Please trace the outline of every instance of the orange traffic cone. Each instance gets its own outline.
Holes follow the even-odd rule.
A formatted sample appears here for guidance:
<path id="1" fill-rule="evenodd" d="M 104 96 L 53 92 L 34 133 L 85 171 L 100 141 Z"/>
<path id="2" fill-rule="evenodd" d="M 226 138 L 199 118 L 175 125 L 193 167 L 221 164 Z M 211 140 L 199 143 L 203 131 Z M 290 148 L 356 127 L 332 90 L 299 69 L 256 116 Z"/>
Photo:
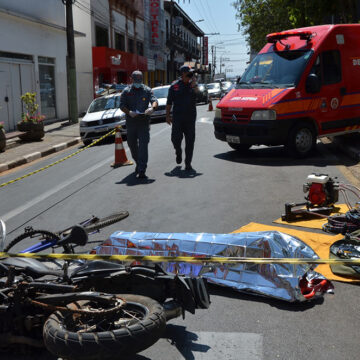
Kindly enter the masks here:
<path id="1" fill-rule="evenodd" d="M 209 102 L 208 111 L 213 111 L 213 108 L 212 101 L 210 98 Z"/>
<path id="2" fill-rule="evenodd" d="M 115 161 L 110 165 L 114 168 L 121 167 L 119 166 L 132 165 L 133 163 L 134 162 L 128 160 L 126 154 L 123 144 L 120 129 L 120 127 L 116 127 L 115 130 L 116 131 L 115 136 Z"/>

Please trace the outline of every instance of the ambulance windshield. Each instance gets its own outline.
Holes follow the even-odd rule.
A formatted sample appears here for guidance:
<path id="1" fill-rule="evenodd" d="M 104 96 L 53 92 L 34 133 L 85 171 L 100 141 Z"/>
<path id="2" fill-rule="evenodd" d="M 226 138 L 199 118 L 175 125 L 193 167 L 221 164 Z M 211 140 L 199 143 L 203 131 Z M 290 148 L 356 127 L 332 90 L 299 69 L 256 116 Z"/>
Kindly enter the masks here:
<path id="1" fill-rule="evenodd" d="M 313 52 L 310 49 L 305 51 L 293 51 L 271 52 L 258 54 L 245 72 L 237 86 L 238 89 L 243 88 L 282 88 L 295 87 L 299 81 L 302 73 Z"/>

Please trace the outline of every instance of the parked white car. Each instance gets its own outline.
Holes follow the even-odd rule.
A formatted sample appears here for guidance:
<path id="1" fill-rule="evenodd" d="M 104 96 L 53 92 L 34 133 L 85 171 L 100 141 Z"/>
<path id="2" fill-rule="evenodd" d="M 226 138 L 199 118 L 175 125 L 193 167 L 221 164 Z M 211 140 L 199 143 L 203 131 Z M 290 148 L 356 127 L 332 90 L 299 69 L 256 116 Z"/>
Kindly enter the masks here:
<path id="1" fill-rule="evenodd" d="M 151 119 L 165 118 L 166 116 L 166 105 L 168 93 L 170 86 L 171 85 L 166 85 L 168 86 L 162 86 L 153 88 L 152 90 L 154 94 L 158 101 L 158 107 L 156 111 L 155 110 L 151 116 Z"/>
<path id="2" fill-rule="evenodd" d="M 126 127 L 125 114 L 120 109 L 120 93 L 109 95 L 97 98 L 91 103 L 85 115 L 80 122 L 80 135 L 84 145 L 89 145 L 93 140 L 101 137 L 117 126 L 121 125 L 121 134 L 126 136 Z"/>
<path id="3" fill-rule="evenodd" d="M 221 84 L 219 83 L 208 83 L 207 86 L 209 98 L 213 99 L 214 98 L 220 98 L 221 96 L 222 89 L 221 88 Z"/>

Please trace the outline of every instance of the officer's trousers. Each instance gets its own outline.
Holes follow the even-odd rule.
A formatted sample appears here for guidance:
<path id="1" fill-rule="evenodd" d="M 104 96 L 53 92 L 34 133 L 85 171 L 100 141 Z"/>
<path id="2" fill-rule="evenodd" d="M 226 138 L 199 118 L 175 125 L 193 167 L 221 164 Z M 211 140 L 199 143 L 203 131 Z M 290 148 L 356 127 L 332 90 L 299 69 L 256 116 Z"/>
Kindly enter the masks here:
<path id="1" fill-rule="evenodd" d="M 171 139 L 177 155 L 181 153 L 182 149 L 181 148 L 183 137 L 185 137 L 185 165 L 191 165 L 193 154 L 195 138 L 195 125 L 196 117 L 191 116 L 190 118 L 183 117 L 183 118 L 174 117 L 173 119 Z"/>
<path id="2" fill-rule="evenodd" d="M 131 152 L 132 157 L 136 164 L 138 171 L 146 171 L 148 159 L 148 146 L 150 139 L 150 122 L 149 117 L 142 117 L 141 119 L 133 118 L 126 120 L 127 132 L 127 142 Z"/>

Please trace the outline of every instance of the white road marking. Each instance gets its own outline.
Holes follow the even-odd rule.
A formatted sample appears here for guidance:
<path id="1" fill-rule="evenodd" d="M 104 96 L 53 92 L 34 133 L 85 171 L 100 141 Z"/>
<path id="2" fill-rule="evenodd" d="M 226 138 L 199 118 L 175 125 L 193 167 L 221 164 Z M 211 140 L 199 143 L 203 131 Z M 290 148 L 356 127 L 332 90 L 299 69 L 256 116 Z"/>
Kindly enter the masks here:
<path id="1" fill-rule="evenodd" d="M 83 171 L 79 174 L 56 186 L 47 191 L 18 207 L 7 213 L 0 216 L 3 221 L 7 221 L 23 212 L 42 201 L 53 195 L 71 184 L 76 181 L 77 181 L 95 171 L 99 168 L 107 164 L 110 166 L 110 162 L 108 158 L 101 162 Z M 151 136 L 153 138 L 159 135 L 166 130 L 171 128 L 168 126 L 162 129 Z M 128 146 L 125 146 L 126 151 L 130 151 L 129 150 Z"/>
<path id="2" fill-rule="evenodd" d="M 218 332 L 196 332 L 196 337 L 194 340 L 194 333 L 191 333 L 186 337 L 184 345 L 181 350 L 181 354 L 176 358 L 179 360 L 189 359 L 200 360 L 263 360 L 263 335 L 254 333 Z"/>

